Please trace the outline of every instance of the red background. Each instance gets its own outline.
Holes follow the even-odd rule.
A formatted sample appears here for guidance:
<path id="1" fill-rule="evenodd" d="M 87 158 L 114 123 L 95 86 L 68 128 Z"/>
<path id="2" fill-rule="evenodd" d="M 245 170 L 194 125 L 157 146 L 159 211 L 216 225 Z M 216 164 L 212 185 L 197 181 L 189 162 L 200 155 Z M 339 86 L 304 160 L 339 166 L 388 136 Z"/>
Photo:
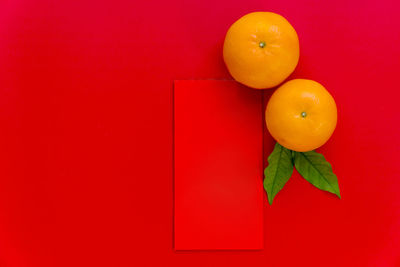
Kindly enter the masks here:
<path id="1" fill-rule="evenodd" d="M 0 266 L 289 266 L 400 266 L 400 166 L 398 162 L 400 142 L 400 122 L 398 98 L 398 79 L 400 67 L 400 5 L 391 1 L 313 1 L 309 0 L 255 1 L 138 1 L 2 0 L 0 6 Z M 336 99 L 339 111 L 338 126 L 332 138 L 321 150 L 332 164 L 340 182 L 342 200 L 314 188 L 295 174 L 270 207 L 265 201 L 264 251 L 174 252 L 172 245 L 173 232 L 172 133 L 172 87 L 174 79 L 209 78 L 230 78 L 222 60 L 221 48 L 225 32 L 232 22 L 248 12 L 261 10 L 273 11 L 282 14 L 292 23 L 300 37 L 301 55 L 299 64 L 292 77 L 312 78 L 324 84 Z M 265 155 L 272 149 L 272 142 L 266 141 Z"/>

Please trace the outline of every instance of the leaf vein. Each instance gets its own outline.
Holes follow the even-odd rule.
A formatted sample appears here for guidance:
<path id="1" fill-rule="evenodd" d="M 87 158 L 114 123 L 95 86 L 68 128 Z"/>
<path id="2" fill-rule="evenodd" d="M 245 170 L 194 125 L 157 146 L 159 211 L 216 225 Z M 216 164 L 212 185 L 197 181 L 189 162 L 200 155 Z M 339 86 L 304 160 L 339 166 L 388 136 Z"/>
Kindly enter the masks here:
<path id="1" fill-rule="evenodd" d="M 306 153 L 298 153 L 300 154 L 310 163 L 309 166 L 310 169 L 311 167 L 319 173 L 321 177 L 325 180 L 329 187 L 335 192 L 336 192 L 336 189 L 332 187 L 332 186 L 327 178 L 321 173 L 319 169 L 315 167 L 311 160 L 304 154 Z M 317 165 L 316 163 L 315 165 Z"/>

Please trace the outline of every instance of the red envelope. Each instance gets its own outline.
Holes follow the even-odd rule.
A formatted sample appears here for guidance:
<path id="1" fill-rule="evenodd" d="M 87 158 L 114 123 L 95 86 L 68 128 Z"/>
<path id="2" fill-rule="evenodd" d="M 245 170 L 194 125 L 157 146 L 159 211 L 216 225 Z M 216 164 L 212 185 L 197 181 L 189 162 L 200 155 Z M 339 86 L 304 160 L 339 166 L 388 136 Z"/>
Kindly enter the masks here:
<path id="1" fill-rule="evenodd" d="M 174 101 L 175 139 L 175 250 L 210 249 L 263 249 L 263 144 L 262 93 L 242 86 L 233 81 L 200 80 L 184 81 L 175 81 Z"/>

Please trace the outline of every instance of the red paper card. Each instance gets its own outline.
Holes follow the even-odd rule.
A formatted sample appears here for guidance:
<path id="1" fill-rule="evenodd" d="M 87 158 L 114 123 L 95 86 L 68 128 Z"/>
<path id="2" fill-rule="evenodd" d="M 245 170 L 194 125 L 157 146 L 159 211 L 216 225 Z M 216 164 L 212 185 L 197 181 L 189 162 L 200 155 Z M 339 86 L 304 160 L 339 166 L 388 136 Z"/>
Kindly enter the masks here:
<path id="1" fill-rule="evenodd" d="M 244 87 L 232 81 L 200 80 L 194 81 L 175 81 L 175 118 L 175 250 L 210 249 L 263 249 L 263 196 L 262 115 L 262 96 L 261 92 Z"/>

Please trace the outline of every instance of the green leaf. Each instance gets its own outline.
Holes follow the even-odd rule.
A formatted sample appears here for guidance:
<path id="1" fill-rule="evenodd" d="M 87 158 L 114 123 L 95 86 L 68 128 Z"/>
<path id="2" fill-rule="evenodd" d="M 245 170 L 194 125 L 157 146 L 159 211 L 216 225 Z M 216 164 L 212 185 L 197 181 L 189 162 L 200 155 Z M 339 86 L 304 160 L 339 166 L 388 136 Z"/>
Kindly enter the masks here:
<path id="1" fill-rule="evenodd" d="M 295 166 L 298 172 L 309 182 L 316 187 L 322 190 L 330 192 L 337 195 L 340 199 L 341 197 L 337 177 L 333 172 L 330 163 L 326 161 L 323 155 L 314 151 L 308 152 L 295 152 L 295 156 L 294 160 Z"/>
<path id="2" fill-rule="evenodd" d="M 273 151 L 268 158 L 268 165 L 264 171 L 265 176 L 264 183 L 264 188 L 268 195 L 268 200 L 271 205 L 275 196 L 284 186 L 291 176 L 293 171 L 293 166 L 291 150 L 287 149 L 280 145 L 277 142 Z"/>

